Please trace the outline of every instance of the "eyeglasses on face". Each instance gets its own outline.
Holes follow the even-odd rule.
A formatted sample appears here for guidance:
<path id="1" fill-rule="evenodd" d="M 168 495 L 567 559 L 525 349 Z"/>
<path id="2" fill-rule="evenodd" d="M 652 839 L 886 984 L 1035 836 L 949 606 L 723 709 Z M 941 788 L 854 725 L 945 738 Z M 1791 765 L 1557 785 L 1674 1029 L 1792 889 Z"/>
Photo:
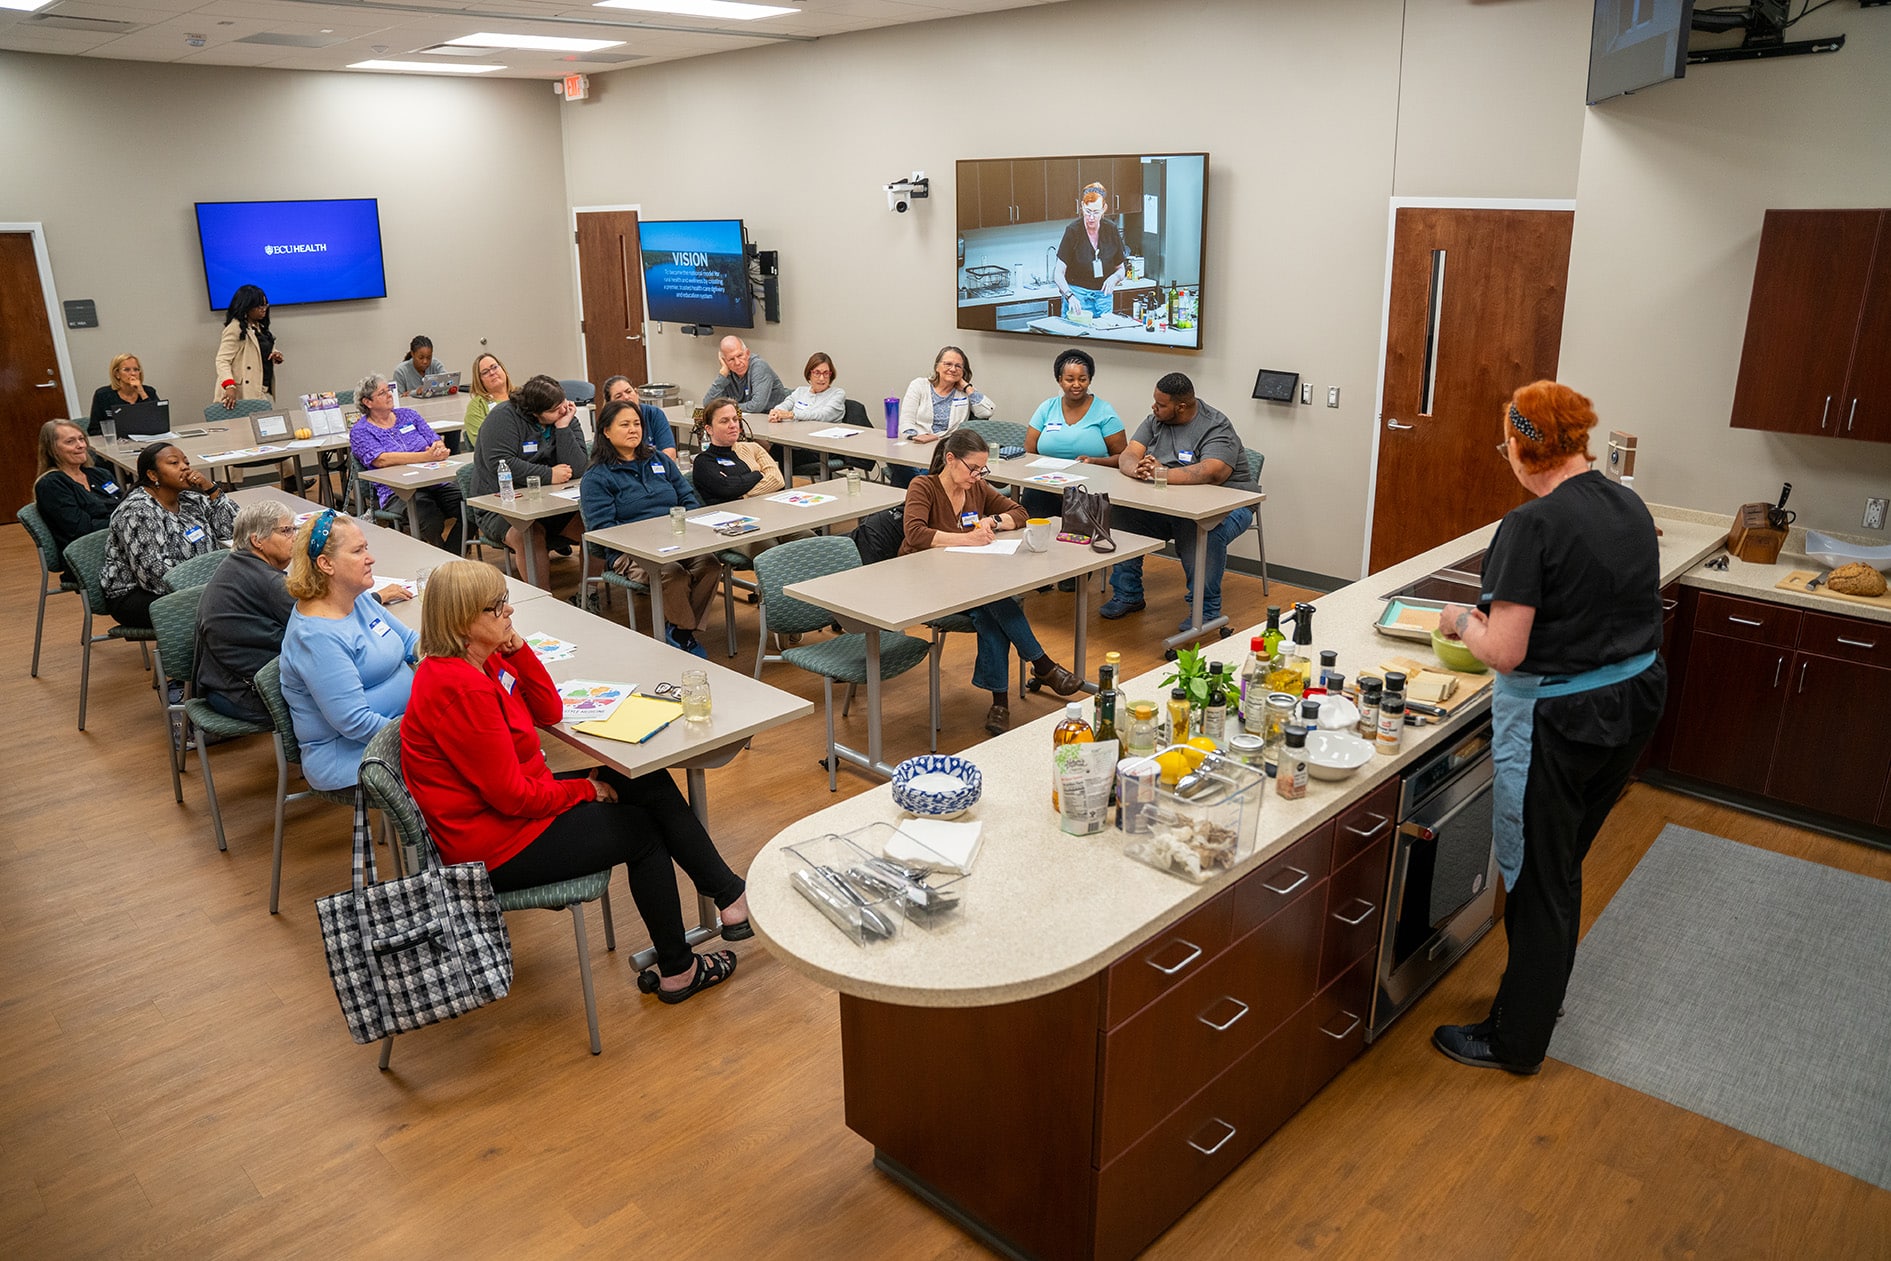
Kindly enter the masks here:
<path id="1" fill-rule="evenodd" d="M 513 610 L 513 606 L 507 597 L 502 597 L 494 603 L 484 607 L 482 611 L 496 618 L 509 616 Z"/>
<path id="2" fill-rule="evenodd" d="M 954 456 L 974 478 L 986 478 L 989 473 L 989 459 L 984 463 L 974 465 L 961 456 Z"/>
<path id="3" fill-rule="evenodd" d="M 1501 457 L 1507 460 L 1509 459 L 1508 438 L 1496 444 L 1496 450 Z"/>

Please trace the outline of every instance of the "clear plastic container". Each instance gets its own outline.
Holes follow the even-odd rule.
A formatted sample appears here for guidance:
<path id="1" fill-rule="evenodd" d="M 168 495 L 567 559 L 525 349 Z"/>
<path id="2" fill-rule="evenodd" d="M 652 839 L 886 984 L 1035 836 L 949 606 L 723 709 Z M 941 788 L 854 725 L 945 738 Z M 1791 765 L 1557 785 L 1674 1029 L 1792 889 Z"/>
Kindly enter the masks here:
<path id="1" fill-rule="evenodd" d="M 959 905 L 961 894 L 955 887 L 964 878 L 944 860 L 888 823 L 875 823 L 845 835 L 829 833 L 785 848 L 793 860 L 789 879 L 799 893 L 857 946 L 870 946 L 895 939 L 904 922 L 929 927 L 952 914 Z"/>
<path id="2" fill-rule="evenodd" d="M 1211 753 L 1204 757 L 1196 771 L 1181 778 L 1176 784 L 1158 784 L 1150 829 L 1144 834 L 1131 837 L 1124 846 L 1125 854 L 1160 870 L 1200 884 L 1228 872 L 1254 850 L 1266 775 L 1226 754 Z M 1176 752 L 1188 758 L 1198 751 L 1174 746 L 1162 753 Z"/>

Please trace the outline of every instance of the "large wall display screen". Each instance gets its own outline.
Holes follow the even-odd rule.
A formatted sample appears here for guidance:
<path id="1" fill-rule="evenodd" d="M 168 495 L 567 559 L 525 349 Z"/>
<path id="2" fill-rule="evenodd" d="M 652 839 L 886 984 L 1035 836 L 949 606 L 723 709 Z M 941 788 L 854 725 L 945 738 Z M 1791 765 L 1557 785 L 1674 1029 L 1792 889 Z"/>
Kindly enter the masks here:
<path id="1" fill-rule="evenodd" d="M 647 302 L 647 319 L 658 321 L 741 328 L 754 327 L 743 221 L 739 220 L 639 221 L 638 231 Z"/>
<path id="2" fill-rule="evenodd" d="M 273 306 L 386 297 L 387 290 L 377 203 L 375 199 L 227 202 L 195 203 L 210 309 L 223 312 L 238 287 L 251 283 L 262 288 Z"/>

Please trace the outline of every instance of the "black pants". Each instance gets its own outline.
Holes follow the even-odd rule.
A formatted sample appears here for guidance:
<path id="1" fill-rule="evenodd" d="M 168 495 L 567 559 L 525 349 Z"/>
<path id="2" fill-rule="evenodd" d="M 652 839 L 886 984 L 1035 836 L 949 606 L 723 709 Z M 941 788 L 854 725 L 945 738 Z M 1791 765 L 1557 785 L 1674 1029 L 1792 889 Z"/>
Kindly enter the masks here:
<path id="1" fill-rule="evenodd" d="M 1626 784 L 1653 727 L 1621 745 L 1597 745 L 1572 740 L 1537 717 L 1523 810 L 1526 845 L 1517 884 L 1507 895 L 1504 919 L 1509 954 L 1507 966 L 1493 1008 L 1492 1050 L 1507 1063 L 1537 1064 L 1546 1054 L 1574 964 L 1580 926 L 1583 859 Z"/>
<path id="2" fill-rule="evenodd" d="M 496 891 L 511 891 L 580 877 L 625 864 L 633 898 L 651 935 L 661 973 L 669 977 L 687 972 L 693 963 L 671 863 L 681 866 L 699 891 L 724 909 L 742 896 L 746 883 L 730 869 L 667 771 L 655 771 L 631 780 L 606 767 L 600 774 L 618 793 L 617 803 L 586 802 L 565 811 L 522 851 L 489 873 Z"/>
<path id="3" fill-rule="evenodd" d="M 461 550 L 461 513 L 462 497 L 457 485 L 449 483 L 421 488 L 414 492 L 414 508 L 423 542 L 441 547 L 458 555 Z"/>
<path id="4" fill-rule="evenodd" d="M 120 595 L 106 598 L 107 608 L 116 623 L 121 626 L 148 629 L 153 629 L 153 620 L 150 608 L 160 595 L 135 586 Z"/>

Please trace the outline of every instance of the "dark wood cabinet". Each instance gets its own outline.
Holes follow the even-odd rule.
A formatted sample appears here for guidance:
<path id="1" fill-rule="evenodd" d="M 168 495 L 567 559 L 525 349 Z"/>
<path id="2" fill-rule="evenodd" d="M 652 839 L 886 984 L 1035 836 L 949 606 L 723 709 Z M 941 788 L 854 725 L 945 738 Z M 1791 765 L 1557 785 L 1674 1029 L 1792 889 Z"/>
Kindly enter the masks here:
<path id="1" fill-rule="evenodd" d="M 1637 777 L 1650 767 L 1665 768 L 1670 764 L 1679 711 L 1679 702 L 1687 674 L 1688 657 L 1696 598 L 1694 590 L 1673 583 L 1661 591 L 1663 621 L 1661 654 L 1668 673 L 1668 690 L 1664 712 L 1655 732 L 1638 762 L 1634 772 Z"/>
<path id="2" fill-rule="evenodd" d="M 1792 655 L 1791 647 L 1731 638 L 1697 629 L 1691 639 L 1687 677 L 1682 690 L 1670 765 L 1675 772 L 1744 791 L 1759 792 L 1764 786 L 1785 701 L 1785 686 Z"/>
<path id="3" fill-rule="evenodd" d="M 1084 181 L 1081 176 L 1082 159 L 1072 157 L 1047 160 L 1044 164 L 1044 176 L 1046 215 L 1049 219 L 1075 218 L 1078 213 L 1078 198 Z"/>
<path id="4" fill-rule="evenodd" d="M 1324 988 L 1358 960 L 1371 954 L 1381 938 L 1391 842 L 1389 834 L 1344 866 L 1336 870 L 1328 883 L 1318 974 L 1319 985 Z"/>
<path id="5" fill-rule="evenodd" d="M 1768 210 L 1764 220 L 1731 419 L 1732 427 L 1884 441 L 1891 440 L 1891 248 L 1890 215 L 1879 209 L 1853 210 Z"/>
<path id="6" fill-rule="evenodd" d="M 968 164 L 976 169 L 979 189 L 977 226 L 988 228 L 1014 223 L 1011 179 L 1012 163 L 1004 160 L 986 160 Z"/>
<path id="7" fill-rule="evenodd" d="M 1772 798 L 1866 823 L 1874 822 L 1887 780 L 1887 707 L 1891 707 L 1891 670 L 1801 651 L 1795 654 L 1787 679 L 1783 724 L 1775 746 L 1765 791 Z"/>

